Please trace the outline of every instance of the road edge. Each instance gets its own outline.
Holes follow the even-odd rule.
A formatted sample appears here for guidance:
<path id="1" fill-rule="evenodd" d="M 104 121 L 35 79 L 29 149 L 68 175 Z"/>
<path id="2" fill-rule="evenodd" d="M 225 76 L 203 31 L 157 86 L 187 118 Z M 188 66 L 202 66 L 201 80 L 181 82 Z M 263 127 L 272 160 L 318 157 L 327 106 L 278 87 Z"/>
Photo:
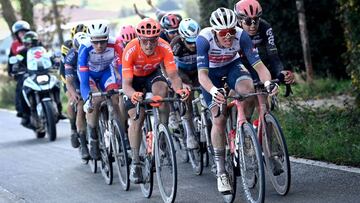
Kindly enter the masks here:
<path id="1" fill-rule="evenodd" d="M 26 202 L 24 198 L 19 197 L 15 194 L 9 191 L 1 186 L 0 187 L 0 202 L 9 203 L 24 203 Z"/>

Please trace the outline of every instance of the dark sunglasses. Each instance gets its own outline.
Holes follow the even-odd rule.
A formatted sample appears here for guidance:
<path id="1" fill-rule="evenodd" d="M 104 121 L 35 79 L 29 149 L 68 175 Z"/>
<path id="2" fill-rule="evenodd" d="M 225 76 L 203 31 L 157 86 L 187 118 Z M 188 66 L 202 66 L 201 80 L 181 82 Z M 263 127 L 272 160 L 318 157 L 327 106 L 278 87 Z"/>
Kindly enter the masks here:
<path id="1" fill-rule="evenodd" d="M 259 23 L 259 19 L 261 18 L 257 17 L 253 18 L 247 17 L 245 18 L 242 19 L 242 20 L 245 25 L 249 26 L 253 25 L 257 25 Z"/>
<path id="2" fill-rule="evenodd" d="M 236 34 L 236 30 L 235 28 L 231 28 L 229 29 L 223 29 L 215 31 L 219 34 L 220 37 L 230 36 L 234 36 Z"/>
<path id="3" fill-rule="evenodd" d="M 165 29 L 166 33 L 170 34 L 174 35 L 172 34 L 177 34 L 178 33 L 178 29 L 174 29 L 170 30 L 166 30 Z"/>
<path id="4" fill-rule="evenodd" d="M 147 44 L 148 43 L 153 44 L 157 43 L 159 38 L 158 37 L 146 38 L 140 38 L 139 36 L 139 39 L 142 43 Z"/>
<path id="5" fill-rule="evenodd" d="M 186 40 L 184 40 L 186 44 L 191 45 L 195 45 L 197 43 L 195 42 L 190 42 L 185 39 Z"/>
<path id="6" fill-rule="evenodd" d="M 101 45 L 108 43 L 108 40 L 101 40 L 97 41 L 91 41 L 91 43 L 96 44 L 103 44 Z"/>

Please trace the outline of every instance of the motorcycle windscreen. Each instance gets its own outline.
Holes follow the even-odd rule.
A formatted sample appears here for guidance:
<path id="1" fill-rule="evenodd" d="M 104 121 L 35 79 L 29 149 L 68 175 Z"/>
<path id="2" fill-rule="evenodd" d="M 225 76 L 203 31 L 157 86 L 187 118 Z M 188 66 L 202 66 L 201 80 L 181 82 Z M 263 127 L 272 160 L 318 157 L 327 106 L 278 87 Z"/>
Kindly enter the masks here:
<path id="1" fill-rule="evenodd" d="M 27 52 L 27 67 L 29 71 L 39 71 L 47 69 L 49 69 L 52 67 L 52 63 L 49 55 L 45 49 L 44 47 L 38 46 L 40 47 L 36 47 L 30 48 Z"/>

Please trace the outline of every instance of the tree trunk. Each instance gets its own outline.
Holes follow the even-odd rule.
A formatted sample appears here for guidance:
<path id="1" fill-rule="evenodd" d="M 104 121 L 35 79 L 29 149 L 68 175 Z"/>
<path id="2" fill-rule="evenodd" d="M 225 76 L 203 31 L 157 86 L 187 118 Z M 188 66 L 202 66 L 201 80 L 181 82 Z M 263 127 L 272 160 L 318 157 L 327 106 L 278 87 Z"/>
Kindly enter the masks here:
<path id="1" fill-rule="evenodd" d="M 313 69 L 311 57 L 310 48 L 307 29 L 305 11 L 304 5 L 304 1 L 302 0 L 296 0 L 296 5 L 298 13 L 299 25 L 301 38 L 303 53 L 306 71 L 306 79 L 307 83 L 312 83 L 313 81 Z"/>
<path id="2" fill-rule="evenodd" d="M 20 6 L 20 10 L 22 18 L 22 20 L 24 20 L 28 22 L 33 30 L 36 30 L 36 26 L 34 22 L 33 4 L 32 1 L 28 0 L 19 0 Z"/>
<path id="3" fill-rule="evenodd" d="M 16 18 L 14 9 L 10 1 L 8 0 L 0 0 L 0 3 L 2 7 L 2 14 L 11 32 L 12 32 L 12 28 L 11 30 L 12 25 L 18 20 Z"/>
<path id="4" fill-rule="evenodd" d="M 61 26 L 61 20 L 58 8 L 56 1 L 57 0 L 52 0 L 52 4 L 54 15 L 56 25 L 56 29 L 58 36 L 60 44 L 63 44 L 64 43 L 63 34 Z"/>

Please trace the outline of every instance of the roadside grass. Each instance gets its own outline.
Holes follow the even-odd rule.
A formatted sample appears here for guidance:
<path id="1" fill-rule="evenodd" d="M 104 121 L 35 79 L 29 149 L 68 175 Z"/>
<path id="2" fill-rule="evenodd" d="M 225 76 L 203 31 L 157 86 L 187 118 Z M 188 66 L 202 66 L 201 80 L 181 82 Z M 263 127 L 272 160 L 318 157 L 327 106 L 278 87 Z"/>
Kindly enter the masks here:
<path id="1" fill-rule="evenodd" d="M 333 96 L 342 95 L 344 94 L 349 95 L 353 92 L 351 84 L 351 80 L 338 80 L 331 78 L 324 78 L 322 79 L 318 79 L 314 80 L 313 84 L 300 83 L 292 85 L 293 94 L 293 98 L 294 97 L 298 99 L 318 99 L 325 98 Z M 283 92 L 285 88 L 282 88 Z"/>

